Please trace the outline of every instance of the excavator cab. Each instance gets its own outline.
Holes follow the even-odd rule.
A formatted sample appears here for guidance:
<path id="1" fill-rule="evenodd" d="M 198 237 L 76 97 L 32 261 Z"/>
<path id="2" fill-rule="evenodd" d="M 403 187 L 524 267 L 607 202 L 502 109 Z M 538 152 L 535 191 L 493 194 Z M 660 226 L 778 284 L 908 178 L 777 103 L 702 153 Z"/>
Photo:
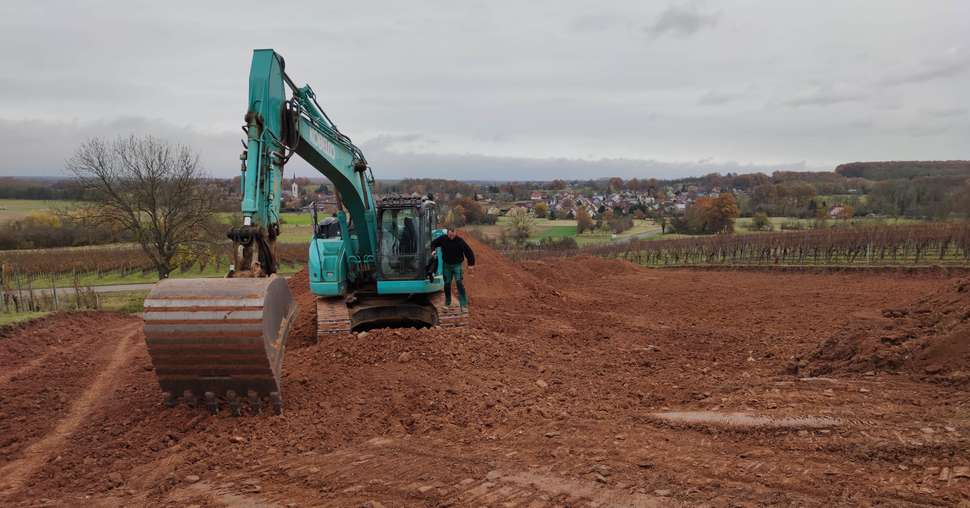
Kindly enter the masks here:
<path id="1" fill-rule="evenodd" d="M 425 280 L 433 271 L 430 261 L 434 255 L 430 247 L 434 227 L 437 222 L 437 209 L 434 201 L 409 197 L 382 198 L 378 203 L 378 222 L 379 226 L 378 249 L 378 280 Z"/>

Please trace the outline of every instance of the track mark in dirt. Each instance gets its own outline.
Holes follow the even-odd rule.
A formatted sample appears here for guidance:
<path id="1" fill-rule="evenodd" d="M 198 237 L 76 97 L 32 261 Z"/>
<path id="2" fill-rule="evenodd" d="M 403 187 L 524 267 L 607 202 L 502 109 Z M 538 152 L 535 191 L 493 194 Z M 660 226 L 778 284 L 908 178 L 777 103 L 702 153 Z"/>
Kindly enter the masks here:
<path id="1" fill-rule="evenodd" d="M 517 472 L 505 475 L 490 472 L 493 482 L 486 481 L 462 493 L 457 498 L 460 504 L 483 504 L 489 506 L 530 501 L 529 506 L 542 506 L 551 499 L 556 499 L 556 504 L 571 506 L 587 504 L 594 506 L 617 506 L 645 508 L 679 506 L 674 500 L 637 493 L 631 493 L 618 489 L 603 487 L 593 482 L 563 478 L 556 475 L 532 470 Z"/>
<path id="2" fill-rule="evenodd" d="M 673 411 L 669 412 L 652 413 L 650 417 L 665 423 L 688 425 L 707 425 L 731 428 L 796 429 L 815 429 L 835 427 L 842 424 L 841 420 L 829 417 L 804 416 L 796 417 L 776 417 L 752 415 L 745 413 L 733 412 L 725 413 L 713 411 Z"/>
<path id="3" fill-rule="evenodd" d="M 199 482 L 171 494 L 168 499 L 180 502 L 217 502 L 234 506 L 241 499 L 257 507 L 323 493 L 329 497 L 321 504 L 358 505 L 374 499 L 387 504 L 399 502 L 405 505 L 479 506 L 611 506 L 640 507 L 679 506 L 678 502 L 669 498 L 654 496 L 606 484 L 606 479 L 597 480 L 563 475 L 551 466 L 527 465 L 503 458 L 514 454 L 511 449 L 498 446 L 481 453 L 446 441 L 377 437 L 357 446 L 344 448 L 322 455 L 311 454 L 274 460 L 268 457 L 264 466 L 238 476 L 222 477 L 226 481 L 198 490 Z M 264 484 L 256 479 L 276 476 L 277 480 Z"/>
<path id="4" fill-rule="evenodd" d="M 27 363 L 8 372 L 0 373 L 0 386 L 4 385 L 12 380 L 30 372 L 46 364 L 50 359 L 56 355 L 71 352 L 81 347 L 90 345 L 91 340 L 76 342 L 61 348 L 54 349 L 34 359 Z"/>
<path id="5" fill-rule="evenodd" d="M 216 504 L 230 508 L 280 508 L 284 505 L 265 501 L 250 495 L 234 493 L 224 486 L 216 485 L 203 481 L 173 492 L 168 499 L 184 506 Z"/>
<path id="6" fill-rule="evenodd" d="M 71 406 L 67 414 L 48 435 L 28 448 L 20 459 L 12 462 L 0 469 L 0 476 L 3 482 L 0 486 L 0 495 L 9 495 L 19 490 L 30 476 L 47 462 L 52 454 L 58 450 L 95 408 L 99 399 L 108 395 L 111 391 L 111 383 L 116 373 L 133 356 L 132 339 L 138 336 L 141 326 L 139 322 L 115 329 L 121 337 L 102 370 L 95 379 L 80 395 Z M 108 329 L 105 334 L 112 333 Z"/>

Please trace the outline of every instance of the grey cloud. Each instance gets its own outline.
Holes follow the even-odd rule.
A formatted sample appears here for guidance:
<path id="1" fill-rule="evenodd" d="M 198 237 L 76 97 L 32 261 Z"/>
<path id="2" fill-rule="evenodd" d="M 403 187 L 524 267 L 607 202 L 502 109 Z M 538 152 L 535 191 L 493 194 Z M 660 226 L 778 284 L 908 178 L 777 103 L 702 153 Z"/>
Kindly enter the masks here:
<path id="1" fill-rule="evenodd" d="M 711 90 L 707 92 L 698 99 L 698 104 L 704 106 L 717 106 L 727 104 L 741 99 L 745 94 L 741 93 L 727 92 L 719 92 Z"/>
<path id="2" fill-rule="evenodd" d="M 893 75 L 882 80 L 881 84 L 888 86 L 893 86 L 922 83 L 939 79 L 952 78 L 960 75 L 970 70 L 970 57 L 965 57 L 960 59 L 954 59 L 943 61 L 933 62 L 925 65 L 919 70 Z"/>
<path id="3" fill-rule="evenodd" d="M 65 159 L 84 137 L 147 132 L 193 144 L 212 173 L 230 177 L 238 170 L 239 128 L 245 109 L 251 48 L 274 47 L 286 58 L 288 73 L 300 83 L 312 83 L 327 111 L 357 143 L 379 146 L 367 154 L 378 175 L 422 176 L 427 170 L 466 180 L 499 173 L 525 179 L 555 166 L 552 157 L 563 157 L 563 171 L 595 174 L 629 170 L 706 171 L 715 163 L 682 163 L 704 159 L 766 165 L 768 161 L 807 161 L 807 167 L 826 168 L 841 160 L 967 158 L 967 117 L 954 109 L 966 107 L 970 3 L 962 0 L 914 3 L 908 0 L 813 3 L 770 0 L 619 0 L 595 9 L 576 0 L 553 2 L 442 2 L 434 0 L 333 3 L 299 0 L 288 3 L 299 16 L 265 16 L 253 25 L 251 13 L 266 6 L 255 0 L 237 0 L 235 10 L 210 2 L 187 3 L 174 10 L 166 3 L 144 3 L 134 10 L 120 0 L 79 3 L 68 0 L 0 3 L 0 40 L 6 70 L 0 80 L 0 174 L 58 173 Z M 951 125 L 937 135 L 916 136 L 878 126 Z M 295 161 L 287 171 L 316 175 L 312 169 Z M 861 117 L 877 127 L 865 129 L 848 123 Z"/>
<path id="4" fill-rule="evenodd" d="M 436 140 L 413 133 L 395 135 L 383 134 L 358 142 L 379 179 L 396 179 L 410 177 L 429 177 L 483 180 L 550 180 L 558 178 L 589 179 L 614 176 L 631 177 L 654 177 L 693 176 L 716 172 L 770 171 L 780 169 L 804 170 L 805 162 L 770 164 L 745 163 L 707 159 L 686 162 L 628 158 L 600 158 L 596 159 L 507 157 L 468 153 L 464 154 L 424 152 L 411 147 L 422 144 L 434 144 Z M 238 171 L 237 155 L 241 149 L 240 136 L 230 132 L 209 133 L 155 119 L 127 117 L 87 123 L 75 122 L 19 121 L 0 119 L 0 151 L 6 155 L 0 161 L 0 175 L 63 175 L 65 162 L 82 142 L 93 137 L 112 138 L 120 136 L 149 134 L 174 143 L 186 144 L 198 153 L 207 172 L 218 177 L 234 177 Z M 297 157 L 286 167 L 287 173 L 305 176 L 319 176 L 316 170 Z"/>
<path id="5" fill-rule="evenodd" d="M 624 23 L 622 18 L 611 13 L 596 13 L 594 14 L 589 14 L 576 17 L 571 20 L 568 27 L 570 32 L 584 34 L 601 32 L 613 29 L 622 26 Z"/>
<path id="6" fill-rule="evenodd" d="M 374 173 L 380 178 L 399 178 L 418 176 L 444 178 L 454 178 L 456 174 L 473 175 L 467 179 L 495 181 L 515 180 L 592 179 L 616 176 L 627 178 L 664 178 L 698 176 L 714 172 L 768 172 L 776 170 L 806 170 L 805 162 L 770 164 L 745 163 L 707 159 L 685 162 L 622 158 L 580 159 L 576 158 L 534 158 L 490 156 L 478 154 L 461 154 L 427 153 L 395 150 L 387 138 L 378 138 L 364 143 L 362 148 L 368 155 L 368 160 L 376 167 L 386 168 Z"/>
<path id="7" fill-rule="evenodd" d="M 111 139 L 121 136 L 136 135 L 152 135 L 173 143 L 188 145 L 200 155 L 200 160 L 207 171 L 216 176 L 234 176 L 234 170 L 238 168 L 238 162 L 232 160 L 232 155 L 241 152 L 240 136 L 230 132 L 207 133 L 188 127 L 181 127 L 163 120 L 135 117 L 122 117 L 109 120 L 91 122 L 0 119 L 0 171 L 4 175 L 63 175 L 65 164 L 82 142 L 95 137 Z"/>
<path id="8" fill-rule="evenodd" d="M 784 101 L 785 105 L 793 107 L 812 106 L 827 106 L 840 103 L 865 101 L 867 96 L 861 93 L 835 90 L 827 87 L 823 87 L 813 91 L 800 95 L 788 100 Z"/>
<path id="9" fill-rule="evenodd" d="M 952 107 L 954 108 L 931 109 L 927 110 L 926 114 L 932 117 L 939 118 L 943 118 L 964 117 L 968 116 L 968 109 L 963 107 Z"/>
<path id="10" fill-rule="evenodd" d="M 707 27 L 712 27 L 716 25 L 719 17 L 719 13 L 702 13 L 696 5 L 672 5 L 658 15 L 653 24 L 643 28 L 648 33 L 657 37 L 666 34 L 689 36 Z"/>
<path id="11" fill-rule="evenodd" d="M 912 124 L 901 127 L 885 129 L 888 132 L 904 135 L 910 137 L 929 137 L 943 135 L 951 130 L 953 126 L 942 124 L 924 124 Z"/>

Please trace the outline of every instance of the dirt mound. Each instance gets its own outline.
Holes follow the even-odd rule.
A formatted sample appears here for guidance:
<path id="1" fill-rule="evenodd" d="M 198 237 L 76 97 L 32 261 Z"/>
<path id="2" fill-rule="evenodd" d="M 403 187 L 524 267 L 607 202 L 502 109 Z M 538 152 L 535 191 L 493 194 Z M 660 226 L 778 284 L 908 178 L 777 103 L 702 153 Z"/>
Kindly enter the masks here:
<path id="1" fill-rule="evenodd" d="M 0 366 L 15 366 L 18 362 L 29 359 L 42 352 L 73 342 L 76 336 L 85 334 L 102 324 L 111 323 L 119 319 L 124 319 L 124 315 L 119 314 L 91 311 L 82 311 L 78 312 L 59 312 L 25 322 L 0 327 Z"/>
<path id="2" fill-rule="evenodd" d="M 304 268 L 287 279 L 290 291 L 298 307 L 298 313 L 294 322 L 291 326 L 287 341 L 287 348 L 298 348 L 317 343 L 317 329 L 316 298 L 310 291 L 307 268 Z"/>
<path id="3" fill-rule="evenodd" d="M 522 267 L 530 273 L 544 281 L 553 283 L 590 281 L 605 276 L 634 274 L 642 269 L 626 260 L 611 259 L 589 256 L 576 256 L 551 260 L 533 261 L 523 262 Z"/>
<path id="4" fill-rule="evenodd" d="M 816 349 L 800 367 L 808 367 L 809 374 L 816 375 L 837 371 L 862 372 L 879 370 L 908 372 L 935 380 L 961 383 L 970 381 L 970 278 L 945 282 L 939 290 L 919 298 L 907 307 L 883 309 L 880 313 L 854 315 L 857 319 L 849 329 L 829 339 Z"/>
<path id="5" fill-rule="evenodd" d="M 467 235 L 461 235 L 474 251 L 476 259 L 476 266 L 468 273 L 470 297 L 470 302 L 474 302 L 477 297 L 486 300 L 517 298 L 526 299 L 548 294 L 551 290 L 548 283 L 483 243 Z"/>

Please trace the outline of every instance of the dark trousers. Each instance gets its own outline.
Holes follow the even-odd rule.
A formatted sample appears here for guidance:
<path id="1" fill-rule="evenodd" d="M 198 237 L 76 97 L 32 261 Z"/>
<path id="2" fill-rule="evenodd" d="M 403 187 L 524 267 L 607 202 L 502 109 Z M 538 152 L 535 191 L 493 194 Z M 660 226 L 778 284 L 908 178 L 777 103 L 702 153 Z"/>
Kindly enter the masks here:
<path id="1" fill-rule="evenodd" d="M 451 290 L 452 280 L 455 281 L 457 287 L 459 304 L 463 308 L 468 306 L 466 291 L 463 282 L 463 268 L 462 263 L 454 264 L 443 263 L 443 268 L 445 304 L 450 306 L 451 302 Z"/>

